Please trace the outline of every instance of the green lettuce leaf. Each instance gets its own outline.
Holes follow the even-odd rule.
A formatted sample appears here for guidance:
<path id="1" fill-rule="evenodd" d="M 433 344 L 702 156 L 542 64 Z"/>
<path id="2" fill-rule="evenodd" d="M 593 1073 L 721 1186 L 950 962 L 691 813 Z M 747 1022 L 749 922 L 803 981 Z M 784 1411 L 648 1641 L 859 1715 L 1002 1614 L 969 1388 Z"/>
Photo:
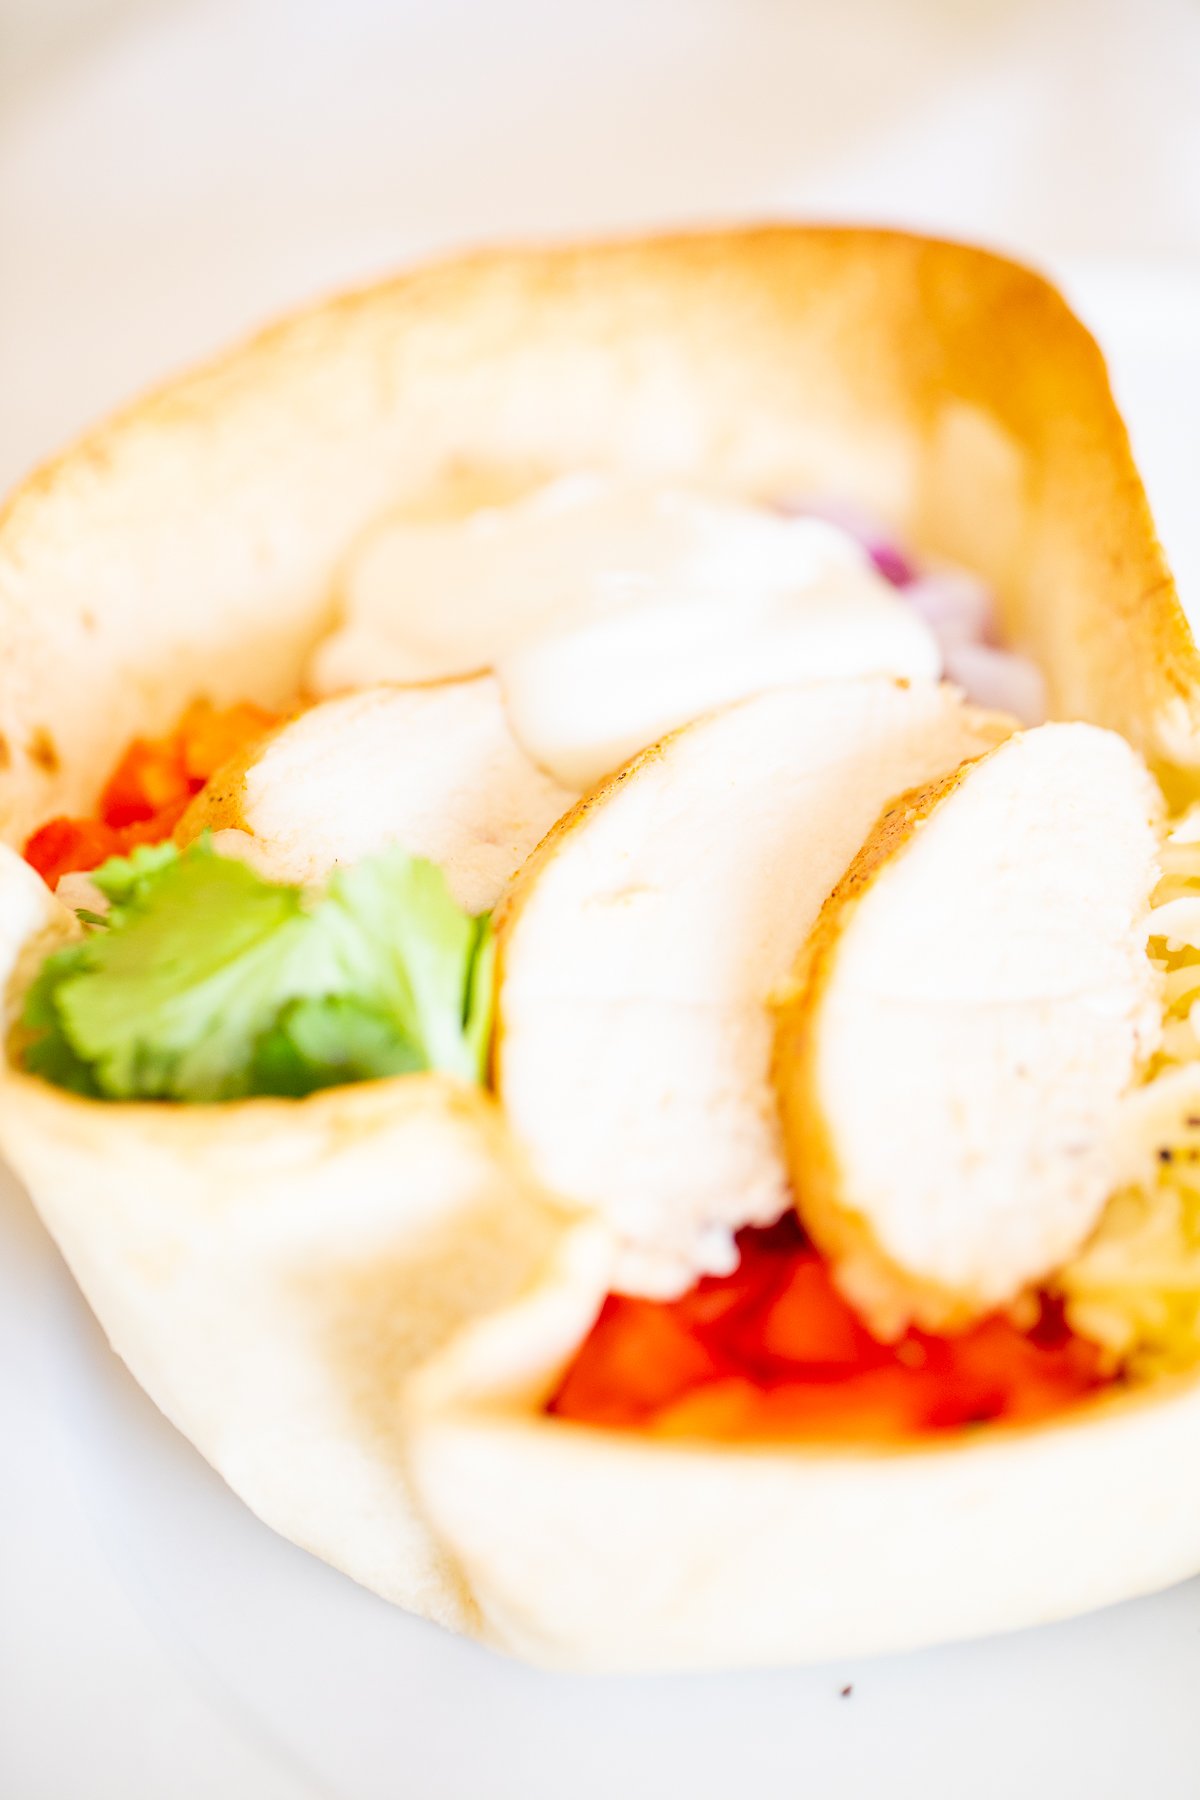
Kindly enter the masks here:
<path id="1" fill-rule="evenodd" d="M 490 921 L 460 912 L 437 866 L 394 849 L 335 875 L 322 896 L 266 881 L 239 861 L 221 857 L 203 840 L 181 853 L 169 845 L 143 849 L 105 865 L 91 877 L 112 905 L 104 925 L 48 959 L 29 990 L 22 1019 L 25 1067 L 76 1092 L 117 1099 L 227 1100 L 258 1094 L 300 1096 L 325 1086 L 424 1069 L 442 1069 L 474 1081 L 484 1079 L 492 1009 Z"/>
<path id="2" fill-rule="evenodd" d="M 54 995 L 60 983 L 81 966 L 86 945 L 73 944 L 47 959 L 26 993 L 21 1023 L 26 1039 L 22 1061 L 28 1071 L 57 1086 L 91 1097 L 99 1097 L 99 1091 L 88 1064 L 80 1058 L 66 1038 L 54 1006 Z"/>
<path id="3" fill-rule="evenodd" d="M 253 1093 L 298 1097 L 322 1087 L 414 1072 L 427 1066 L 413 1042 L 397 1034 L 394 1021 L 383 1011 L 346 995 L 296 1001 L 283 1010 L 275 1026 L 258 1041 L 251 1083 Z"/>

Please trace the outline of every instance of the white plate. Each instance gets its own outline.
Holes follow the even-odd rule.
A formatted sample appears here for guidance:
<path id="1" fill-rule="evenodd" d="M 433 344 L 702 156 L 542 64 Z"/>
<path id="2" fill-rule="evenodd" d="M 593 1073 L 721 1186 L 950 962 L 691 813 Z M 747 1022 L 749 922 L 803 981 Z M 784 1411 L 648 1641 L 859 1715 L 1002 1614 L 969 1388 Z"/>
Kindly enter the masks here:
<path id="1" fill-rule="evenodd" d="M 159 1630 L 207 1670 L 210 1685 L 331 1792 L 358 1800 L 394 1800 L 395 1795 L 586 1800 L 676 1793 L 694 1800 L 725 1800 L 731 1792 L 834 1797 L 886 1793 L 889 1800 L 988 1800 L 991 1795 L 1122 1797 L 1138 1791 L 1171 1800 L 1200 1790 L 1200 1582 L 1064 1626 L 937 1652 L 789 1673 L 632 1681 L 550 1677 L 523 1670 L 396 1612 L 261 1527 L 160 1416 L 119 1367 L 64 1276 L 54 1332 L 54 1385 L 93 1524 L 128 1590 Z M 1106 342 L 1180 577 L 1200 592 L 1200 532 L 1193 499 L 1200 474 L 1200 287 L 1136 274 L 1078 270 L 1067 286 Z"/>

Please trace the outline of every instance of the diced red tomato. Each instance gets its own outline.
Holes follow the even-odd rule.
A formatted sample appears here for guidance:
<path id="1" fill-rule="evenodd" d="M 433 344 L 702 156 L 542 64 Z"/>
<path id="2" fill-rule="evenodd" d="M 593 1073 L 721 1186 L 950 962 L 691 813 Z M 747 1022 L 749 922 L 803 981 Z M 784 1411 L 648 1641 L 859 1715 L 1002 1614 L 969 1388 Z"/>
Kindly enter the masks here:
<path id="1" fill-rule="evenodd" d="M 672 1305 L 622 1296 L 609 1296 L 592 1330 L 593 1357 L 578 1359 L 559 1389 L 557 1410 L 598 1422 L 620 1424 L 640 1422 L 699 1383 L 711 1380 L 720 1372 L 717 1361 Z"/>
<path id="2" fill-rule="evenodd" d="M 24 856 L 52 886 L 66 873 L 95 868 L 113 855 L 124 854 L 139 844 L 159 842 L 169 838 L 191 799 L 225 763 L 271 729 L 277 719 L 249 701 L 218 709 L 204 699 L 188 706 L 173 732 L 159 739 L 134 738 L 103 787 L 95 818 L 55 817 L 34 832 L 25 845 Z"/>
<path id="3" fill-rule="evenodd" d="M 610 1297 L 548 1406 L 553 1414 L 594 1424 L 638 1428 L 676 1438 L 892 1442 L 993 1421 L 1030 1422 L 1057 1413 L 1096 1389 L 1103 1378 L 1097 1351 L 1068 1331 L 1060 1311 L 1045 1301 L 1035 1327 L 1027 1333 L 997 1315 L 952 1338 L 911 1331 L 897 1344 L 876 1343 L 837 1290 L 828 1267 L 791 1217 L 770 1229 L 739 1234 L 740 1265 L 728 1278 L 706 1278 L 671 1303 Z"/>
<path id="4" fill-rule="evenodd" d="M 271 729 L 278 721 L 275 715 L 250 702 L 240 702 L 225 708 L 215 708 L 208 702 L 201 700 L 192 703 L 183 716 L 178 732 L 183 764 L 192 794 L 196 792 L 226 763 Z"/>
<path id="5" fill-rule="evenodd" d="M 755 1424 L 763 1397 L 762 1391 L 746 1376 L 725 1376 L 697 1387 L 660 1409 L 649 1424 L 655 1434 L 673 1437 L 722 1439 L 757 1435 Z"/>
<path id="6" fill-rule="evenodd" d="M 97 867 L 120 850 L 121 834 L 99 820 L 77 819 L 60 816 L 51 819 L 31 835 L 24 847 L 24 857 L 52 887 L 62 876 L 71 871 Z"/>
<path id="7" fill-rule="evenodd" d="M 149 822 L 166 807 L 188 796 L 190 789 L 178 739 L 173 738 L 158 740 L 135 739 L 127 748 L 102 791 L 99 804 L 100 818 L 117 830 L 136 824 Z"/>
<path id="8" fill-rule="evenodd" d="M 758 1315 L 758 1342 L 765 1357 L 784 1363 L 863 1368 L 879 1361 L 884 1354 L 831 1281 L 828 1268 L 814 1252 L 800 1252 L 793 1256 L 782 1283 Z"/>

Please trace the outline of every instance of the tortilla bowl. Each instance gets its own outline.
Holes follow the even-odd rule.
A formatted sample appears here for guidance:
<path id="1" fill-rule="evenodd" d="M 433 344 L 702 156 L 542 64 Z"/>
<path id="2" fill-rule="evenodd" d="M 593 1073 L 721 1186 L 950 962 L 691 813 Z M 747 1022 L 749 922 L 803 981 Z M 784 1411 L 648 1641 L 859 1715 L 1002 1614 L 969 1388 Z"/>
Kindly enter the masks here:
<path id="1" fill-rule="evenodd" d="M 968 564 L 996 588 L 1006 638 L 1042 664 L 1056 716 L 1086 718 L 1124 731 L 1178 797 L 1193 792 L 1200 767 L 1200 669 L 1096 346 L 1050 285 L 981 250 L 878 231 L 776 228 L 639 242 L 473 255 L 305 312 L 140 403 L 30 479 L 0 518 L 0 833 L 12 847 L 52 812 L 86 809 L 130 736 L 166 729 L 193 696 L 289 705 L 312 646 L 337 617 L 339 568 L 359 532 L 386 511 L 455 514 L 581 467 L 717 488 L 769 504 L 829 496 L 872 508 L 920 552 Z M 1190 1383 L 1095 1407 L 1063 1424 L 884 1454 L 666 1445 L 555 1422 L 538 1409 L 604 1295 L 612 1246 L 533 1185 L 490 1098 L 436 1077 L 407 1077 L 290 1101 L 187 1107 L 86 1102 L 7 1067 L 0 1076 L 0 1145 L 27 1186 L 110 1338 L 152 1397 L 268 1522 L 395 1601 L 538 1662 L 609 1668 L 787 1662 L 1015 1626 L 1141 1592 L 1200 1568 L 1200 1401 Z M 11 850 L 0 858 L 0 941 L 8 984 L 56 920 L 49 898 Z"/>

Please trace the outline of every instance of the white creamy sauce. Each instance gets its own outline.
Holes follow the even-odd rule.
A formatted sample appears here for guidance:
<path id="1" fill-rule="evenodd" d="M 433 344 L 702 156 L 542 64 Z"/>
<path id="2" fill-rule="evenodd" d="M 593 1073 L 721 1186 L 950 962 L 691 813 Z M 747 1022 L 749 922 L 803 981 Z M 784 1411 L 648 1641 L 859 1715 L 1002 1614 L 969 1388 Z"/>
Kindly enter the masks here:
<path id="1" fill-rule="evenodd" d="M 935 680 L 940 672 L 936 643 L 917 619 L 872 581 L 863 582 L 861 567 L 849 566 L 817 574 L 808 587 L 785 593 L 752 593 L 735 606 L 726 599 L 664 602 L 548 636 L 503 658 L 497 669 L 511 727 L 528 754 L 561 781 L 584 789 L 664 734 L 718 707 L 769 689 L 831 679 L 889 675 Z"/>
<path id="2" fill-rule="evenodd" d="M 936 681 L 942 658 L 934 630 L 894 592 L 850 535 L 821 519 L 782 516 L 738 501 L 668 488 L 645 488 L 589 474 L 563 479 L 512 505 L 482 510 L 454 523 L 384 520 L 361 544 L 345 573 L 343 625 L 316 651 L 309 683 L 318 694 L 379 682 L 427 682 L 496 669 L 512 730 L 529 755 L 563 783 L 587 787 L 642 747 L 701 713 L 771 687 L 874 674 Z"/>

